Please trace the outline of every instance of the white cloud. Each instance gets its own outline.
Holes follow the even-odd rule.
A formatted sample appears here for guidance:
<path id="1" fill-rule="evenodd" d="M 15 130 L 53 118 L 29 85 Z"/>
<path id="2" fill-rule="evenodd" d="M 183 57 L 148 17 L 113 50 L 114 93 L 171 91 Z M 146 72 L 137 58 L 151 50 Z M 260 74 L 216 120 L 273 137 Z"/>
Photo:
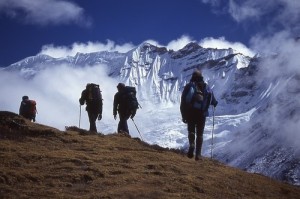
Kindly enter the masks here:
<path id="1" fill-rule="evenodd" d="M 106 134 L 116 132 L 119 120 L 114 120 L 113 115 L 113 102 L 114 96 L 117 91 L 118 80 L 108 76 L 107 67 L 104 65 L 100 65 L 76 67 L 65 65 L 58 65 L 47 67 L 31 79 L 23 79 L 18 72 L 8 72 L 2 71 L 0 74 L 0 85 L 6 85 L 0 87 L 0 93 L 10 93 L 0 99 L 0 110 L 18 113 L 22 96 L 26 95 L 37 102 L 37 107 L 38 113 L 36 118 L 36 122 L 42 124 L 54 127 L 64 131 L 65 126 L 79 126 L 79 117 L 80 119 L 80 128 L 89 130 L 89 122 L 85 106 L 81 106 L 81 118 L 80 112 L 79 100 L 82 90 L 85 89 L 87 83 L 95 83 L 99 84 L 102 92 L 103 100 L 103 109 L 102 120 L 96 122 L 98 132 Z M 139 109 L 135 118 L 135 121 L 142 134 L 146 132 L 152 132 L 151 128 L 155 122 L 149 119 L 149 114 L 155 114 L 153 111 L 153 105 L 149 103 L 141 103 L 143 108 Z M 128 120 L 128 124 L 131 137 L 140 137 L 138 132 L 132 121 Z M 162 127 L 164 131 L 169 131 L 168 124 L 165 129 Z"/>
<path id="2" fill-rule="evenodd" d="M 82 53 L 89 53 L 103 51 L 111 51 L 109 52 L 117 51 L 123 53 L 127 52 L 133 48 L 134 48 L 133 44 L 129 43 L 126 43 L 122 45 L 118 45 L 113 42 L 113 41 L 109 40 L 108 39 L 106 44 L 100 42 L 96 42 L 78 43 L 79 42 L 74 43 L 70 46 L 55 46 L 51 44 L 43 46 L 41 52 L 38 54 L 45 54 L 55 58 L 57 58 L 69 56 L 75 56 L 77 52 Z"/>
<path id="3" fill-rule="evenodd" d="M 158 44 L 160 43 L 152 39 L 149 39 L 143 42 L 144 43 L 149 43 L 156 46 L 161 47 L 164 45 Z"/>
<path id="4" fill-rule="evenodd" d="M 284 29 L 290 29 L 289 31 L 293 32 L 295 30 L 299 33 L 300 27 L 299 23 L 300 17 L 300 1 L 290 0 L 278 0 L 268 1 L 252 0 L 238 1 L 234 0 L 230 0 L 228 7 L 228 13 L 232 16 L 235 21 L 240 22 L 245 22 L 247 23 L 249 19 L 258 23 L 265 23 L 265 32 L 267 31 L 272 33 L 281 29 L 280 32 Z"/>
<path id="5" fill-rule="evenodd" d="M 256 23 L 263 23 L 265 28 L 261 31 L 272 33 L 277 30 L 281 28 L 286 29 L 290 29 L 290 31 L 300 33 L 300 27 L 299 23 L 300 19 L 300 1 L 290 0 L 274 0 L 270 1 L 252 0 L 245 0 L 241 1 L 237 0 L 230 0 L 226 1 L 216 0 L 211 1 L 205 0 L 201 0 L 203 3 L 211 5 L 213 13 L 217 13 L 228 14 L 237 22 L 242 23 L 249 23 L 249 21 Z"/>
<path id="6" fill-rule="evenodd" d="M 300 121 L 299 112 L 297 107 L 300 107 L 299 92 L 299 78 L 300 70 L 299 66 L 300 60 L 299 55 L 300 49 L 300 45 L 296 38 L 300 36 L 300 1 L 292 0 L 274 0 L 270 1 L 252 0 L 246 0 L 242 1 L 236 0 L 229 0 L 224 7 L 227 7 L 227 13 L 238 23 L 247 25 L 249 27 L 254 26 L 263 27 L 258 33 L 251 38 L 250 43 L 250 48 L 262 55 L 264 59 L 259 60 L 258 74 L 255 78 L 258 85 L 262 86 L 268 82 L 272 82 L 267 86 L 277 85 L 275 90 L 270 96 L 270 102 L 269 107 L 260 114 L 259 120 L 265 129 L 270 130 L 275 135 L 280 135 L 282 141 L 285 139 L 289 140 L 291 144 L 299 149 L 299 139 L 298 130 L 300 126 Z M 219 10 L 223 9 L 219 5 L 210 3 L 213 10 L 218 8 Z M 222 38 L 220 43 L 216 46 L 222 46 Z M 209 3 L 207 0 L 202 0 L 203 3 Z"/>
<path id="7" fill-rule="evenodd" d="M 221 37 L 217 39 L 209 37 L 202 40 L 201 40 L 199 44 L 203 47 L 205 48 L 209 48 L 226 49 L 231 48 L 235 50 L 240 53 L 244 54 L 244 55 L 252 57 L 255 55 L 254 51 L 253 51 L 247 47 L 243 44 L 239 42 L 230 42 L 224 39 L 226 38 L 222 37 Z"/>
<path id="8" fill-rule="evenodd" d="M 219 0 L 201 0 L 203 3 L 210 4 L 215 7 L 215 6 L 219 6 L 221 3 L 221 1 Z"/>
<path id="9" fill-rule="evenodd" d="M 166 47 L 169 49 L 175 50 L 176 51 L 183 48 L 185 46 L 189 43 L 193 41 L 192 40 L 189 36 L 185 35 L 182 36 L 178 39 L 172 41 L 168 43 Z"/>
<path id="10" fill-rule="evenodd" d="M 238 5 L 234 0 L 230 0 L 229 3 L 229 8 L 228 12 L 230 13 L 234 20 L 235 20 L 238 22 L 251 18 L 259 18 L 261 15 L 262 14 L 261 9 L 257 3 L 256 1 L 247 1 L 241 6 Z"/>
<path id="11" fill-rule="evenodd" d="M 107 76 L 106 65 L 100 65 L 81 67 L 73 67 L 65 65 L 59 65 L 54 67 L 52 66 L 40 72 L 32 79 L 27 80 L 20 78 L 20 76 L 11 72 L 0 72 L 0 84 L 5 86 L 0 87 L 0 92 L 8 93 L 10 94 L 0 99 L 0 110 L 4 110 L 18 113 L 21 100 L 23 95 L 28 95 L 30 99 L 36 100 L 38 113 L 36 119 L 37 122 L 43 124 L 55 127 L 64 130 L 65 126 L 79 126 L 79 115 L 80 111 L 79 100 L 82 90 L 85 89 L 86 84 L 91 82 L 99 84 L 102 91 L 104 107 L 103 112 L 103 119 L 97 123 L 99 132 L 103 130 L 100 126 L 106 123 L 108 132 L 111 133 L 116 130 L 116 123 L 112 115 L 112 110 L 113 96 L 117 90 L 115 86 L 119 82 Z M 84 129 L 89 129 L 89 123 L 86 111 L 84 106 L 81 107 L 81 127 Z"/>
<path id="12" fill-rule="evenodd" d="M 179 38 L 171 41 L 166 45 L 160 44 L 160 43 L 152 39 L 149 39 L 143 42 L 146 42 L 159 47 L 166 47 L 168 49 L 176 51 L 181 49 L 189 43 L 193 41 L 192 40 L 189 36 L 185 35 L 183 35 Z"/>
<path id="13" fill-rule="evenodd" d="M 84 14 L 84 9 L 80 7 L 76 4 L 72 2 L 64 0 L 0 0 L 0 14 L 3 13 L 12 18 L 16 18 L 24 23 L 29 24 L 45 25 L 52 24 L 56 25 L 59 24 L 66 24 L 73 23 L 89 27 L 91 24 L 91 20 L 87 18 Z"/>
<path id="14" fill-rule="evenodd" d="M 295 75 L 300 74 L 300 70 L 299 66 L 300 60 L 299 54 L 300 50 L 300 42 L 293 37 L 289 31 L 283 31 L 276 33 L 271 37 L 266 38 L 261 36 L 253 37 L 251 41 L 251 45 L 256 49 L 260 51 L 265 57 L 264 62 L 262 62 L 262 67 L 263 73 L 262 73 L 264 77 L 272 77 L 276 80 L 278 77 Z"/>
<path id="15" fill-rule="evenodd" d="M 116 51 L 123 53 L 125 53 L 131 50 L 136 47 L 131 43 L 127 43 L 120 45 L 114 43 L 116 42 L 107 39 L 107 43 L 95 42 L 80 43 L 78 42 L 74 43 L 70 46 L 55 46 L 50 44 L 43 46 L 41 52 L 38 54 L 45 54 L 55 58 L 65 57 L 70 56 L 74 56 L 78 53 L 89 53 L 103 51 L 107 51 L 111 52 Z M 217 39 L 213 38 L 205 38 L 198 42 L 201 46 L 205 48 L 213 48 L 224 49 L 231 48 L 236 50 L 236 51 L 248 56 L 253 56 L 256 54 L 252 50 L 248 48 L 243 44 L 239 42 L 233 42 L 227 41 L 223 36 Z M 170 41 L 166 46 L 168 48 L 176 51 L 181 49 L 189 43 L 192 42 L 197 42 L 192 40 L 189 36 L 183 35 L 178 39 Z M 144 41 L 156 46 L 162 47 L 163 45 L 154 40 L 149 39 L 149 40 Z"/>
<path id="16" fill-rule="evenodd" d="M 210 48 L 225 49 L 231 48 L 237 51 L 238 52 L 243 54 L 247 56 L 253 57 L 256 53 L 243 44 L 239 42 L 232 42 L 228 41 L 223 37 L 221 37 L 217 39 L 210 37 L 207 38 L 205 38 L 198 42 L 202 47 L 206 48 Z M 196 42 L 198 41 L 195 41 L 190 37 L 186 35 L 182 35 L 181 37 L 175 40 L 170 41 L 167 45 L 166 47 L 169 49 L 175 50 L 176 51 L 181 49 L 189 43 L 192 42 Z M 164 46 L 153 40 L 148 40 L 145 42 L 148 42 L 154 45 L 159 46 Z"/>

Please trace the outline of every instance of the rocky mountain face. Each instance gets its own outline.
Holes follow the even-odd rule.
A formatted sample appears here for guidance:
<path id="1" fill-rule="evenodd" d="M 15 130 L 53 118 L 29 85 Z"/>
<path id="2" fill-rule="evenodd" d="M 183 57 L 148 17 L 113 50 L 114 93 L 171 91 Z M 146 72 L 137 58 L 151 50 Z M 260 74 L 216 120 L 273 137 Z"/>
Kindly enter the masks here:
<path id="1" fill-rule="evenodd" d="M 270 176 L 280 180 L 289 182 L 293 184 L 300 185 L 300 156 L 299 137 L 300 117 L 299 106 L 300 82 L 299 74 L 295 73 L 293 74 L 287 74 L 272 80 L 267 78 L 258 80 L 256 78 L 256 83 L 263 92 L 259 95 L 254 95 L 257 103 L 254 107 L 257 110 L 252 114 L 250 122 L 241 126 L 233 133 L 236 135 L 230 144 L 220 150 L 216 158 L 228 164 L 233 165 L 251 172 L 255 172 Z M 258 73 L 263 71 L 258 69 Z"/>
<path id="2" fill-rule="evenodd" d="M 257 57 L 249 58 L 231 49 L 211 49 L 203 48 L 195 43 L 190 43 L 180 50 L 176 51 L 169 50 L 163 47 L 157 47 L 148 43 L 144 43 L 127 53 L 109 52 L 98 52 L 86 54 L 80 53 L 73 57 L 53 58 L 46 55 L 39 55 L 27 58 L 5 68 L 6 71 L 18 71 L 24 78 L 30 78 L 43 69 L 56 65 L 65 64 L 75 67 L 83 67 L 102 64 L 108 65 L 107 75 L 125 83 L 137 87 L 140 101 L 157 104 L 168 103 L 179 103 L 182 89 L 189 80 L 193 71 L 197 68 L 203 72 L 205 79 L 212 88 L 219 103 L 216 114 L 221 118 L 225 116 L 235 116 L 245 113 L 251 112 L 247 121 L 241 125 L 233 125 L 230 133 L 216 138 L 215 158 L 228 164 L 253 172 L 262 173 L 269 176 L 295 184 L 300 185 L 300 169 L 299 155 L 300 150 L 294 138 L 300 138 L 297 134 L 299 127 L 299 99 L 299 92 L 299 74 L 288 73 L 282 77 L 278 76 L 274 78 L 269 76 L 265 78 L 266 71 L 260 67 L 265 58 Z M 217 133 L 221 133 L 227 130 L 219 128 Z"/>

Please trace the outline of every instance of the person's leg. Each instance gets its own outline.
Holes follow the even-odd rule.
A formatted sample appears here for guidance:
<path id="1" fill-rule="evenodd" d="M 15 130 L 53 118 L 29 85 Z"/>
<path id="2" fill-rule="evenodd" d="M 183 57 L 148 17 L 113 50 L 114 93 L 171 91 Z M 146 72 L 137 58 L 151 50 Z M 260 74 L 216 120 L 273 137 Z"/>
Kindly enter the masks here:
<path id="1" fill-rule="evenodd" d="M 190 158 L 194 158 L 193 157 L 195 146 L 195 129 L 196 125 L 194 123 L 190 122 L 189 121 L 187 125 L 188 127 L 188 136 L 189 144 L 189 148 L 187 156 Z"/>
<path id="2" fill-rule="evenodd" d="M 198 123 L 197 121 L 196 130 L 197 137 L 196 140 L 196 150 L 195 159 L 198 160 L 199 160 L 201 156 L 201 152 L 203 141 L 203 135 L 205 124 L 206 118 L 204 115 L 200 117 Z"/>
<path id="3" fill-rule="evenodd" d="M 90 124 L 90 131 L 97 132 L 96 124 L 97 114 L 94 113 L 90 111 L 88 111 L 88 115 Z"/>
<path id="4" fill-rule="evenodd" d="M 119 114 L 120 120 L 118 126 L 118 132 L 120 133 L 122 131 L 127 133 L 128 135 L 129 133 L 129 131 L 127 121 L 129 117 L 125 116 L 126 115 Z"/>

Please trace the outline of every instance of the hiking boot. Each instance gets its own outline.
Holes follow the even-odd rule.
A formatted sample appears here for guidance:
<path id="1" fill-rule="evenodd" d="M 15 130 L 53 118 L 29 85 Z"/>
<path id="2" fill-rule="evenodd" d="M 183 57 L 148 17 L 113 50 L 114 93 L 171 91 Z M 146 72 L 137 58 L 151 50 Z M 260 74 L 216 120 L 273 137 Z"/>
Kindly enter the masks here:
<path id="1" fill-rule="evenodd" d="M 189 149 L 187 155 L 188 158 L 193 158 L 194 152 L 194 147 L 189 147 Z"/>
<path id="2" fill-rule="evenodd" d="M 196 155 L 195 157 L 195 161 L 201 160 L 202 159 L 201 155 Z"/>
<path id="3" fill-rule="evenodd" d="M 118 133 L 119 134 L 123 136 L 131 138 L 130 134 L 128 132 L 120 130 Z"/>

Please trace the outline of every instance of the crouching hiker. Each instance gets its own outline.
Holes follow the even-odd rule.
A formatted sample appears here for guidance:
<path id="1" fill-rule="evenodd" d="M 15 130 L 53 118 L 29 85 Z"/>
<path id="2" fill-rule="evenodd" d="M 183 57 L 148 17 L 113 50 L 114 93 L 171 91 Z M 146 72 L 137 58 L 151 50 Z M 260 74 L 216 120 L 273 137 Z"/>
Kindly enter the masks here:
<path id="1" fill-rule="evenodd" d="M 19 115 L 20 115 L 31 121 L 35 122 L 37 110 L 36 107 L 36 101 L 32 100 L 30 100 L 28 96 L 23 96 L 22 99 L 19 110 Z"/>
<path id="2" fill-rule="evenodd" d="M 125 84 L 121 83 L 120 82 L 117 86 L 118 92 L 115 94 L 114 98 L 113 107 L 113 114 L 115 121 L 117 116 L 117 112 L 118 112 L 120 120 L 118 124 L 118 133 L 125 133 L 129 134 L 129 131 L 127 121 L 129 118 L 133 119 L 139 106 L 136 96 L 136 91 L 135 87 L 125 86 Z"/>
<path id="3" fill-rule="evenodd" d="M 203 140 L 203 133 L 205 125 L 206 118 L 208 115 L 208 110 L 210 105 L 216 107 L 218 103 L 215 98 L 213 93 L 207 84 L 204 82 L 203 77 L 200 71 L 196 69 L 193 73 L 189 83 L 185 86 L 183 92 L 182 92 L 180 108 L 181 113 L 183 122 L 187 124 L 188 132 L 189 148 L 187 156 L 192 159 L 194 155 L 195 143 L 195 136 L 196 138 L 196 143 L 195 160 L 199 160 L 201 157 L 201 151 Z"/>
<path id="4" fill-rule="evenodd" d="M 102 114 L 103 102 L 101 93 L 99 85 L 93 83 L 89 83 L 86 85 L 86 89 L 82 91 L 81 97 L 79 100 L 80 105 L 84 105 L 85 102 L 86 104 L 86 110 L 88 114 L 90 124 L 90 128 L 89 131 L 93 132 L 97 132 L 96 123 L 96 119 L 101 120 L 102 118 Z"/>

